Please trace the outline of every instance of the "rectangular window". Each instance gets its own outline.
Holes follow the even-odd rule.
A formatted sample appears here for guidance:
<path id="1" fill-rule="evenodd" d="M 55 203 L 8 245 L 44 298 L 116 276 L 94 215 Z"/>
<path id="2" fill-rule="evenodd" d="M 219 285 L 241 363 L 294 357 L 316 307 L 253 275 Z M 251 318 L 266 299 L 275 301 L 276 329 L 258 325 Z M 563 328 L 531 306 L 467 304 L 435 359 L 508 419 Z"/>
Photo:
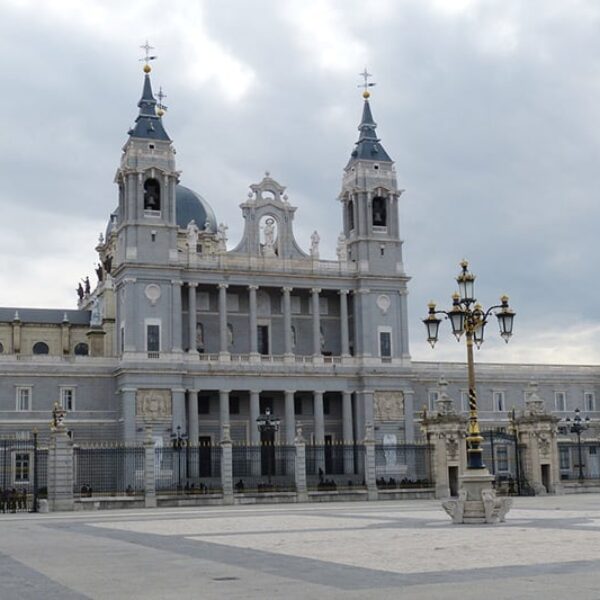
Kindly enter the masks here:
<path id="1" fill-rule="evenodd" d="M 227 312 L 239 312 L 239 295 L 232 293 L 226 293 Z"/>
<path id="2" fill-rule="evenodd" d="M 198 399 L 198 413 L 201 414 L 210 414 L 210 397 L 208 396 L 199 396 Z"/>
<path id="3" fill-rule="evenodd" d="M 380 356 L 383 358 L 391 358 L 391 332 L 387 331 L 380 331 L 379 335 L 380 347 Z"/>
<path id="4" fill-rule="evenodd" d="M 330 415 L 330 398 L 327 396 L 323 396 L 323 411 L 324 415 Z"/>
<path id="5" fill-rule="evenodd" d="M 272 416 L 274 414 L 273 407 L 273 399 L 271 398 L 260 398 L 260 406 L 259 404 L 261 414 L 266 414 L 268 408 Z"/>
<path id="6" fill-rule="evenodd" d="M 555 409 L 560 412 L 564 412 L 567 410 L 566 393 L 564 392 L 555 392 Z"/>
<path id="7" fill-rule="evenodd" d="M 210 297 L 208 292 L 197 292 L 197 310 L 204 311 L 209 311 L 210 305 Z"/>
<path id="8" fill-rule="evenodd" d="M 592 446 L 590 447 L 589 448 L 589 455 L 596 455 L 597 453 L 597 447 L 593 446 Z"/>
<path id="9" fill-rule="evenodd" d="M 506 472 L 509 470 L 508 463 L 508 450 L 507 446 L 500 445 L 496 447 L 496 458 L 497 468 L 499 472 Z"/>
<path id="10" fill-rule="evenodd" d="M 16 394 L 16 411 L 30 411 L 31 409 L 32 387 L 17 387 Z"/>
<path id="11" fill-rule="evenodd" d="M 160 325 L 154 324 L 147 324 L 147 352 L 160 352 Z"/>
<path id="12" fill-rule="evenodd" d="M 596 411 L 595 406 L 595 394 L 592 392 L 585 392 L 584 395 L 584 407 L 585 411 L 590 412 Z"/>
<path id="13" fill-rule="evenodd" d="M 559 464 L 561 470 L 566 470 L 570 469 L 570 456 L 568 447 L 559 447 Z"/>
<path id="14" fill-rule="evenodd" d="M 30 472 L 30 453 L 16 453 L 14 460 L 14 483 L 24 483 L 29 482 Z"/>
<path id="15" fill-rule="evenodd" d="M 301 300 L 300 296 L 293 296 L 293 294 L 290 298 L 291 304 L 291 313 L 294 314 L 301 314 Z"/>
<path id="16" fill-rule="evenodd" d="M 320 297 L 319 300 L 320 310 L 320 314 L 323 315 L 328 315 L 329 313 L 329 302 L 327 297 Z"/>
<path id="17" fill-rule="evenodd" d="M 240 413 L 240 406 L 239 397 L 235 396 L 230 396 L 229 399 L 229 410 L 230 414 L 235 415 L 241 414 Z"/>
<path id="18" fill-rule="evenodd" d="M 71 387 L 60 387 L 60 403 L 63 409 L 67 411 L 73 411 L 75 402 L 75 389 Z"/>
<path id="19" fill-rule="evenodd" d="M 493 394 L 493 410 L 496 412 L 505 412 L 505 395 L 503 391 L 494 391 Z"/>
<path id="20" fill-rule="evenodd" d="M 429 409 L 430 411 L 436 410 L 436 405 L 437 401 L 439 398 L 439 392 L 437 391 L 429 391 L 428 395 L 428 399 Z"/>
<path id="21" fill-rule="evenodd" d="M 295 397 L 294 400 L 294 411 L 295 415 L 303 415 L 302 410 L 303 406 L 302 399 L 301 397 Z"/>

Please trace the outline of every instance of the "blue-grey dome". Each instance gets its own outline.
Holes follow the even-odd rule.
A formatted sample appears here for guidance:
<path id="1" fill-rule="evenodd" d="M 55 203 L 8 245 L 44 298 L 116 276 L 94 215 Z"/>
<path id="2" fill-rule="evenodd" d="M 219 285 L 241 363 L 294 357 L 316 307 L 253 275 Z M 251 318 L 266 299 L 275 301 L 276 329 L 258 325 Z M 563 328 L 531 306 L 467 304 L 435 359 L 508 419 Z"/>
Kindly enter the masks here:
<path id="1" fill-rule="evenodd" d="M 176 187 L 176 221 L 178 226 L 185 229 L 190 221 L 194 220 L 198 228 L 201 230 L 205 229 L 208 222 L 210 231 L 214 233 L 217 231 L 217 223 L 215 215 L 211 207 L 199 194 L 184 186 L 178 184 Z"/>

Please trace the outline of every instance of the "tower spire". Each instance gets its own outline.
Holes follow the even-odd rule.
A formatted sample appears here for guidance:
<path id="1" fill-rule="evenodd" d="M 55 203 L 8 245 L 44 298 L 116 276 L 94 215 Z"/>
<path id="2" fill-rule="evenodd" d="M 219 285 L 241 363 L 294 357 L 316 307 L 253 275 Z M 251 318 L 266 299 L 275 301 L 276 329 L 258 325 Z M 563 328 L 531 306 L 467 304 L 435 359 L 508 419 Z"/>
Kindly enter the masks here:
<path id="1" fill-rule="evenodd" d="M 139 60 L 145 63 L 143 68 L 144 74 L 144 81 L 142 95 L 138 103 L 139 113 L 134 126 L 128 133 L 133 138 L 140 138 L 167 141 L 171 141 L 163 126 L 161 117 L 164 113 L 161 106 L 157 107 L 157 102 L 153 94 L 150 76 L 151 68 L 150 61 L 158 59 L 156 55 L 151 55 L 149 51 L 155 49 L 146 41 L 145 45 L 140 47 L 145 51 L 145 56 Z"/>
<path id="2" fill-rule="evenodd" d="M 377 125 L 373 117 L 369 101 L 370 95 L 369 88 L 375 86 L 375 82 L 368 81 L 372 76 L 365 67 L 364 71 L 358 75 L 365 81 L 357 86 L 364 89 L 362 94 L 364 101 L 362 116 L 361 121 L 358 127 L 360 133 L 356 146 L 351 155 L 350 161 L 355 160 L 371 160 L 379 162 L 393 162 L 381 144 L 376 132 Z"/>

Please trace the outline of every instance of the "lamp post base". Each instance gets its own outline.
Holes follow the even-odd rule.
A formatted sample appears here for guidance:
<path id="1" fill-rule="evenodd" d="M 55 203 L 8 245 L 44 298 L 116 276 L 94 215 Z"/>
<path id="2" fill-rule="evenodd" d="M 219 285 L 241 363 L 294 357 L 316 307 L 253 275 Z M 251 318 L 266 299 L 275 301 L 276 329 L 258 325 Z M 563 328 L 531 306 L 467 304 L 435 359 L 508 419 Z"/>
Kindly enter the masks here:
<path id="1" fill-rule="evenodd" d="M 454 524 L 492 524 L 506 521 L 505 517 L 512 505 L 512 498 L 498 498 L 492 486 L 493 477 L 486 468 L 468 470 L 460 479 L 459 498 L 444 500 L 441 505 L 451 518 Z"/>

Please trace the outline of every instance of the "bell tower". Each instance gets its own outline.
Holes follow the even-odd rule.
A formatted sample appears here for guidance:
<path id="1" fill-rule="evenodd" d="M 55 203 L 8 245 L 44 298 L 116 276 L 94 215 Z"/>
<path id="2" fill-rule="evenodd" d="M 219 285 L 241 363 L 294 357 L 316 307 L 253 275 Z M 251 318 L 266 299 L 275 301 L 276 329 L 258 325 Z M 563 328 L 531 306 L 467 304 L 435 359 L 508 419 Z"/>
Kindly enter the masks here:
<path id="1" fill-rule="evenodd" d="M 356 290 L 353 298 L 354 310 L 354 353 L 368 361 L 402 364 L 409 359 L 407 304 L 406 299 L 408 278 L 404 272 L 402 256 L 402 243 L 399 233 L 398 201 L 402 191 L 398 189 L 394 164 L 378 138 L 369 100 L 370 96 L 369 88 L 375 85 L 367 80 L 371 76 L 366 70 L 361 75 L 364 79 L 363 104 L 362 117 L 359 126 L 359 136 L 343 174 L 342 187 L 339 197 L 342 207 L 343 232 L 347 242 L 348 261 L 356 264 Z"/>

